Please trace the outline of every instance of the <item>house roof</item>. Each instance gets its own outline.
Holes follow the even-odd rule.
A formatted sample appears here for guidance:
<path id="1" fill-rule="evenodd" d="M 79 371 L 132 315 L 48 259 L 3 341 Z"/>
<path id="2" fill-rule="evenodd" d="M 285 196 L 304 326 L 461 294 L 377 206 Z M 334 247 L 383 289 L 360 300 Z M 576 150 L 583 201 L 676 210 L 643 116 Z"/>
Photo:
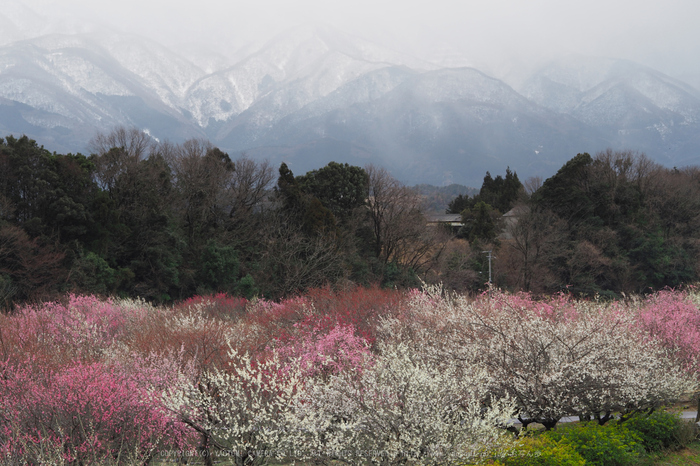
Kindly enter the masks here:
<path id="1" fill-rule="evenodd" d="M 427 214 L 426 216 L 428 223 L 454 223 L 456 222 L 461 223 L 461 214 Z"/>

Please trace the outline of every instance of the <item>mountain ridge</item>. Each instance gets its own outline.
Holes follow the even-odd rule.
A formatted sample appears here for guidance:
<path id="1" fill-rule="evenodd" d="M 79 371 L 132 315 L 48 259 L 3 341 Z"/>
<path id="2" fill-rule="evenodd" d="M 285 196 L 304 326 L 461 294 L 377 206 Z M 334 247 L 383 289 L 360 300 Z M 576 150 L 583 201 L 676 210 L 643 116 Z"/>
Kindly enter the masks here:
<path id="1" fill-rule="evenodd" d="M 280 161 L 290 157 L 297 172 L 317 168 L 327 150 L 325 161 L 370 162 L 392 168 L 406 183 L 477 184 L 486 170 L 496 172 L 508 165 L 522 176 L 549 175 L 577 152 L 593 152 L 607 148 L 638 150 L 665 164 L 700 163 L 700 91 L 653 69 L 624 60 L 591 57 L 554 60 L 533 72 L 517 89 L 472 67 L 441 68 L 325 26 L 311 25 L 280 34 L 234 64 L 210 72 L 182 55 L 158 43 L 115 32 L 50 35 L 22 39 L 0 46 L 0 130 L 3 135 L 25 133 L 55 151 L 82 152 L 97 131 L 105 132 L 118 125 L 140 127 L 159 140 L 181 141 L 192 137 L 207 138 L 227 152 L 243 152 Z"/>

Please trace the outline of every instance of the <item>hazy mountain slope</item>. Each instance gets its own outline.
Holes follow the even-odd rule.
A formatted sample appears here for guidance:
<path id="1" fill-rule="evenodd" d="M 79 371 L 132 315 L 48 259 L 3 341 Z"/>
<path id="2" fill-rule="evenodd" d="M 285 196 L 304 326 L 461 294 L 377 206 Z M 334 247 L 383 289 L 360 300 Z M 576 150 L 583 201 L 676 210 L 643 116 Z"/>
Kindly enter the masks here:
<path id="1" fill-rule="evenodd" d="M 284 160 L 298 174 L 334 161 L 358 164 L 381 163 L 407 183 L 447 184 L 454 182 L 479 186 L 485 171 L 500 172 L 508 165 L 524 179 L 531 175 L 550 175 L 577 152 L 595 152 L 609 147 L 645 151 L 649 156 L 668 165 L 700 164 L 700 91 L 646 67 L 620 60 L 574 57 L 552 62 L 524 80 L 517 90 L 473 68 L 439 68 L 322 25 L 302 26 L 272 39 L 233 64 L 225 66 L 229 57 L 189 48 L 180 53 L 150 41 L 112 31 L 87 34 L 44 35 L 19 41 L 35 33 L 13 19 L 0 35 L 0 40 L 14 40 L 0 47 L 0 134 L 28 134 L 53 151 L 82 151 L 97 131 L 107 131 L 118 125 L 141 127 L 157 138 L 177 141 L 204 136 L 230 153 L 246 150 L 251 157 L 269 157 L 274 165 Z M 199 66 L 186 57 L 194 55 Z M 49 24 L 39 17 L 36 24 Z"/>
<path id="2" fill-rule="evenodd" d="M 24 5 L 14 0 L 4 0 L 0 12 L 0 46 L 13 42 L 48 33 L 50 28 L 48 23 L 48 19 L 43 17 Z"/>
<path id="3" fill-rule="evenodd" d="M 372 44 L 321 26 L 299 27 L 273 39 L 258 51 L 230 68 L 206 76 L 193 85 L 188 94 L 186 110 L 198 124 L 204 127 L 214 124 L 216 128 L 215 138 L 223 138 L 238 123 L 232 122 L 222 128 L 218 123 L 228 121 L 250 109 L 249 121 L 256 120 L 260 126 L 265 126 L 325 96 L 351 81 L 369 72 L 386 67 L 406 64 L 419 68 L 431 68 L 428 64 L 380 48 Z"/>
<path id="4" fill-rule="evenodd" d="M 551 63 L 533 75 L 525 84 L 521 90 L 524 96 L 545 107 L 571 116 L 600 130 L 615 148 L 630 148 L 647 152 L 665 163 L 686 163 L 693 159 L 692 150 L 698 155 L 697 134 L 700 129 L 700 93 L 690 86 L 647 67 L 621 60 L 573 57 Z"/>
<path id="5" fill-rule="evenodd" d="M 190 124 L 182 114 L 168 105 L 149 82 L 124 67 L 107 51 L 84 37 L 51 35 L 36 39 L 18 42 L 0 49 L 0 96 L 5 100 L 0 105 L 4 107 L 13 103 L 26 105 L 0 109 L 1 124 L 11 132 L 20 132 L 19 127 L 28 123 L 33 130 L 27 133 L 42 141 L 57 141 L 57 149 L 84 150 L 85 144 L 98 131 L 107 131 L 117 125 L 136 126 L 149 129 L 159 137 L 179 140 L 201 134 L 195 126 Z M 24 122 L 8 119 L 10 114 L 21 117 Z"/>
<path id="6" fill-rule="evenodd" d="M 316 154 L 321 146 L 327 151 L 326 160 L 336 160 L 340 154 L 359 160 L 368 159 L 391 167 L 396 174 L 409 182 L 428 181 L 437 185 L 463 179 L 468 184 L 478 184 L 486 171 L 509 165 L 525 175 L 539 173 L 543 170 L 555 169 L 579 150 L 604 144 L 597 131 L 571 118 L 564 118 L 525 99 L 504 83 L 469 68 L 433 71 L 420 73 L 400 68 L 387 68 L 362 77 L 309 106 L 256 133 L 254 126 L 245 124 L 245 112 L 238 120 L 240 133 L 232 132 L 220 145 L 227 146 L 239 142 L 252 133 L 256 134 L 254 143 L 258 146 L 278 147 L 289 147 L 288 158 L 293 159 L 298 170 L 315 168 L 304 164 L 301 154 L 305 152 Z M 307 141 L 318 141 L 311 148 Z"/>

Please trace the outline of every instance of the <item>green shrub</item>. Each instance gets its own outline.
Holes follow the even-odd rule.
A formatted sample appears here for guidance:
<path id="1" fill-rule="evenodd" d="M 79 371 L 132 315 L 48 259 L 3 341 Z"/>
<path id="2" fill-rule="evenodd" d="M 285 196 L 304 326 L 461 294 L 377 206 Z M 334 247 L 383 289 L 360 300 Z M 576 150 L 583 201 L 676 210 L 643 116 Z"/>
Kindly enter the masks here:
<path id="1" fill-rule="evenodd" d="M 586 464 L 604 466 L 611 466 L 636 464 L 640 455 L 644 452 L 641 438 L 635 433 L 630 431 L 624 425 L 612 425 L 600 426 L 596 423 L 590 423 L 573 425 L 543 434 L 543 435 L 563 444 L 570 445 L 586 460 Z"/>
<path id="2" fill-rule="evenodd" d="M 679 448 L 687 447 L 696 440 L 700 440 L 700 426 L 694 422 L 687 420 L 681 420 L 680 424 L 679 429 L 676 434 L 676 438 L 678 443 Z"/>
<path id="3" fill-rule="evenodd" d="M 533 437 L 520 438 L 512 449 L 504 450 L 495 456 L 496 464 L 507 466 L 582 466 L 586 464 L 585 460 L 575 449 L 572 445 L 557 441 L 543 435 Z"/>
<path id="4" fill-rule="evenodd" d="M 632 432 L 636 433 L 642 440 L 644 448 L 649 452 L 656 451 L 673 446 L 678 444 L 678 434 L 682 426 L 680 416 L 676 413 L 671 413 L 664 411 L 655 411 L 650 415 L 642 414 L 636 415 L 625 421 L 622 425 Z"/>
<path id="5" fill-rule="evenodd" d="M 247 274 L 239 280 L 237 292 L 243 296 L 247 299 L 251 299 L 260 293 L 260 291 L 256 285 L 254 279 L 250 274 Z"/>

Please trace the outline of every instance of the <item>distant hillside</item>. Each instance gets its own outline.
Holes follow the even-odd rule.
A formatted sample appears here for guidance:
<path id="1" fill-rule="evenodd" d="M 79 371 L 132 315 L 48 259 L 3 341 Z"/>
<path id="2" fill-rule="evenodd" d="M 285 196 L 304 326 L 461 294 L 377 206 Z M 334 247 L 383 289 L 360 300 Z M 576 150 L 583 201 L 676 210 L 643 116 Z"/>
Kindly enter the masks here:
<path id="1" fill-rule="evenodd" d="M 457 184 L 453 184 L 446 186 L 436 186 L 425 184 L 420 184 L 413 187 L 423 196 L 424 201 L 423 205 L 427 212 L 444 213 L 450 202 L 459 195 L 467 195 L 472 196 L 479 193 L 479 189 Z"/>

